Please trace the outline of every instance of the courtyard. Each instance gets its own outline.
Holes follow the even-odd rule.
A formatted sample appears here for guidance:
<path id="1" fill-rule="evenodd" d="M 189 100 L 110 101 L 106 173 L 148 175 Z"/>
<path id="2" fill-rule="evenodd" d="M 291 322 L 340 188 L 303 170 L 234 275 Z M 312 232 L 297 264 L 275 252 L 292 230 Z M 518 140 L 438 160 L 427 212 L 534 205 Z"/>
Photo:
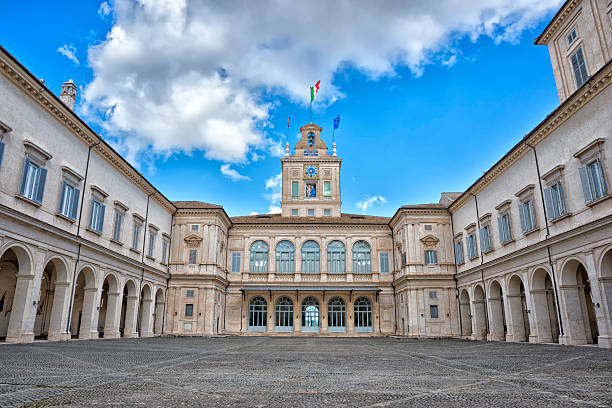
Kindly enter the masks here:
<path id="1" fill-rule="evenodd" d="M 21 345 L 0 344 L 0 406 L 105 406 L 109 405 L 170 406 L 432 406 L 612 406 L 612 351 L 591 347 L 570 347 L 516 343 L 467 341 L 454 339 L 336 338 L 257 337 L 176 338 L 160 338 L 54 342 L 39 342 Z"/>

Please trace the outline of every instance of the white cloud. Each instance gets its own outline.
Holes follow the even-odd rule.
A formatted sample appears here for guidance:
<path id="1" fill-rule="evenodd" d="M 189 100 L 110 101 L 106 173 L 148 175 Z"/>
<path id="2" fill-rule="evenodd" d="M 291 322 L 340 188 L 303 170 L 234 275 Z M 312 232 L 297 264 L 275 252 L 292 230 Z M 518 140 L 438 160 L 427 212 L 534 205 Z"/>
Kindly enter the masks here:
<path id="1" fill-rule="evenodd" d="M 270 205 L 268 209 L 268 213 L 271 214 L 280 214 L 282 210 L 280 206 L 278 206 Z"/>
<path id="2" fill-rule="evenodd" d="M 103 18 L 111 14 L 111 7 L 108 2 L 105 1 L 100 4 L 100 6 L 98 10 L 98 14 Z"/>
<path id="3" fill-rule="evenodd" d="M 243 180 L 247 181 L 251 181 L 251 178 L 247 176 L 240 174 L 237 170 L 230 168 L 230 164 L 225 164 L 220 167 L 220 169 L 221 173 L 232 180 L 234 182 Z"/>
<path id="4" fill-rule="evenodd" d="M 268 209 L 270 213 L 281 213 L 280 201 L 282 197 L 282 172 L 275 175 L 268 178 L 265 183 L 265 188 L 266 192 L 264 196 L 269 202 L 270 204 Z"/>
<path id="5" fill-rule="evenodd" d="M 57 51 L 58 52 L 67 58 L 71 61 L 72 61 L 77 65 L 79 65 L 79 61 L 77 57 L 76 58 L 76 53 L 77 51 L 75 46 L 71 44 L 72 45 L 64 45 L 58 48 Z"/>
<path id="6" fill-rule="evenodd" d="M 255 211 L 251 211 L 253 212 L 249 213 L 250 216 L 257 215 L 259 215 L 259 213 Z"/>
<path id="7" fill-rule="evenodd" d="M 365 212 L 369 209 L 368 208 L 372 207 L 376 204 L 382 205 L 386 203 L 387 202 L 386 198 L 380 195 L 379 195 L 371 197 L 367 196 L 364 200 L 357 202 L 356 205 L 359 208 L 364 212 Z"/>
<path id="8" fill-rule="evenodd" d="M 267 101 L 280 94 L 294 101 L 307 103 L 308 86 L 321 79 L 321 86 L 316 103 L 326 105 L 343 96 L 342 91 L 334 81 L 334 75 L 346 67 L 351 67 L 374 79 L 384 76 L 393 76 L 398 65 L 408 67 L 419 76 L 428 64 L 451 64 L 457 62 L 452 56 L 444 58 L 461 37 L 467 36 L 474 40 L 484 35 L 498 41 L 516 41 L 523 30 L 531 26 L 560 4 L 561 0 L 487 0 L 391 1 L 382 6 L 377 2 L 362 0 L 335 2 L 320 0 L 304 2 L 282 2 L 263 0 L 257 2 L 168 0 L 114 0 L 113 5 L 114 23 L 104 42 L 89 48 L 89 61 L 95 77 L 84 92 L 85 106 L 82 112 L 94 118 L 101 113 L 107 137 L 114 138 L 130 158 L 143 151 L 157 153 L 201 149 L 208 158 L 232 162 L 245 161 L 253 150 L 267 151 L 264 131 L 273 105 Z"/>

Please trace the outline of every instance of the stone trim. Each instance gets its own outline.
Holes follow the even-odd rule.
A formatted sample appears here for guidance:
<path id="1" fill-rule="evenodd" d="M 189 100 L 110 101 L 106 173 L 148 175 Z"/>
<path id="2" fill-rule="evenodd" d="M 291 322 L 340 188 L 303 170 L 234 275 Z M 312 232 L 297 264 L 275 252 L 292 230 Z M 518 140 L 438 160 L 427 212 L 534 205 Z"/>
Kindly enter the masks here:
<path id="1" fill-rule="evenodd" d="M 77 172 L 69 167 L 65 165 L 61 165 L 63 166 L 60 166 L 60 169 L 70 177 L 78 182 L 82 181 L 83 180 L 83 176 L 82 176 Z"/>
<path id="2" fill-rule="evenodd" d="M 581 149 L 572 156 L 578 159 L 582 162 L 588 161 L 599 153 L 601 148 L 599 146 L 605 142 L 605 138 L 598 138 L 591 142 L 586 146 Z"/>
<path id="3" fill-rule="evenodd" d="M 565 21 L 571 14 L 578 4 L 578 0 L 570 0 L 565 3 L 553 18 L 541 34 L 535 39 L 534 44 L 537 45 L 547 45 L 554 33 L 563 25 Z"/>
<path id="4" fill-rule="evenodd" d="M 533 195 L 533 191 L 535 187 L 535 185 L 533 184 L 529 184 L 517 192 L 516 191 L 515 196 L 521 199 L 521 200 L 526 197 L 525 196 L 529 195 Z"/>
<path id="5" fill-rule="evenodd" d="M 53 156 L 44 149 L 31 141 L 29 139 L 25 139 L 23 143 L 26 149 L 26 153 L 29 157 L 33 158 L 37 161 L 44 162 L 50 160 Z"/>

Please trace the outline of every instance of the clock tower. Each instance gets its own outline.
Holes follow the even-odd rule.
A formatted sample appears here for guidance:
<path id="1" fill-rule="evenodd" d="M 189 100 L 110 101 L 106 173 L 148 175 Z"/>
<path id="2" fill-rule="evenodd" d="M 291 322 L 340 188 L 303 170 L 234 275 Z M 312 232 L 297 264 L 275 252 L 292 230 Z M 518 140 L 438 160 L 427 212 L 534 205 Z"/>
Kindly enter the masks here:
<path id="1" fill-rule="evenodd" d="M 340 182 L 340 169 L 342 160 L 335 156 L 335 145 L 333 155 L 329 155 L 327 146 L 320 136 L 322 128 L 311 123 L 300 128 L 302 138 L 296 143 L 294 155 L 290 155 L 288 143 L 285 157 L 281 159 L 282 173 L 282 198 L 281 203 L 283 217 L 340 217 L 341 209 Z"/>

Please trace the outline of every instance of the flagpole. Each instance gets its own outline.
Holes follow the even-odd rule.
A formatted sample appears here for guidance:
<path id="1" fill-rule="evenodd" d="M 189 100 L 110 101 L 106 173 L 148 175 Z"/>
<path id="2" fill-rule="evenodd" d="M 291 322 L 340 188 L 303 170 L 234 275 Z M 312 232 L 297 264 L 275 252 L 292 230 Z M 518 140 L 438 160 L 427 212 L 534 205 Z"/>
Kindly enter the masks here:
<path id="1" fill-rule="evenodd" d="M 310 106 L 310 123 L 312 123 L 312 101 L 311 99 Z"/>

